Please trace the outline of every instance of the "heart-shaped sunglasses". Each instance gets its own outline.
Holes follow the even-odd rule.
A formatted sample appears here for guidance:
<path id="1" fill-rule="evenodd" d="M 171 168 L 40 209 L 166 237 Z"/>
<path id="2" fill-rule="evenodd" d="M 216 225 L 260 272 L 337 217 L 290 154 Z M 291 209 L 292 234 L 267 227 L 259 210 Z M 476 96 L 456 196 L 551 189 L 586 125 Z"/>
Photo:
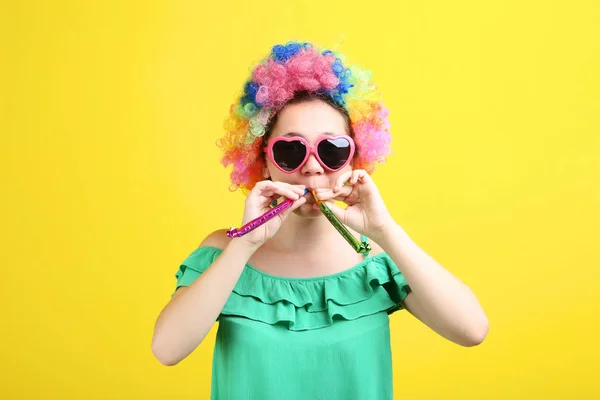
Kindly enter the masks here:
<path id="1" fill-rule="evenodd" d="M 351 137 L 346 135 L 322 135 L 312 147 L 304 138 L 297 136 L 282 136 L 271 139 L 263 150 L 267 154 L 274 165 L 283 172 L 290 174 L 295 172 L 301 168 L 306 162 L 311 154 L 314 154 L 319 163 L 327 170 L 331 172 L 337 171 L 345 167 L 351 160 L 355 151 L 355 144 Z"/>

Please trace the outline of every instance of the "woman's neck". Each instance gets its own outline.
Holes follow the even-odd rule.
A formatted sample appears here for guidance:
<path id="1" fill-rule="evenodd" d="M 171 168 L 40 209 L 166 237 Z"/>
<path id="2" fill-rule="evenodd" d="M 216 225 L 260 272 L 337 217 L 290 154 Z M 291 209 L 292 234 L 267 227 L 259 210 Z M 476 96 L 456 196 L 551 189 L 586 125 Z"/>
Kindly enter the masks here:
<path id="1" fill-rule="evenodd" d="M 319 215 L 313 218 L 308 218 L 300 217 L 292 213 L 285 221 L 274 236 L 268 242 L 270 247 L 277 251 L 309 251 L 326 246 L 331 246 L 331 248 L 335 248 L 346 243 L 345 239 L 341 236 L 329 221 L 323 215 Z M 350 230 L 358 239 L 360 235 Z"/>

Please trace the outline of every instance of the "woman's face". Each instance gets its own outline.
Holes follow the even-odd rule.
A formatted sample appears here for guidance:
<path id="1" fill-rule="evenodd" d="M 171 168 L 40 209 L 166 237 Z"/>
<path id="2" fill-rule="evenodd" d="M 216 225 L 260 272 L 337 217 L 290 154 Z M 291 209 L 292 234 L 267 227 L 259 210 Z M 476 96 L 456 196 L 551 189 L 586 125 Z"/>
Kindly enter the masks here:
<path id="1" fill-rule="evenodd" d="M 309 144 L 314 145 L 317 139 L 325 135 L 341 135 L 348 134 L 345 118 L 337 110 L 321 100 L 312 100 L 288 105 L 280 111 L 277 121 L 273 127 L 269 139 L 281 136 L 300 136 L 306 139 Z M 280 181 L 292 184 L 304 185 L 310 190 L 317 188 L 333 188 L 338 177 L 352 169 L 351 162 L 340 170 L 333 172 L 328 171 L 319 163 L 314 154 L 310 154 L 305 164 L 298 170 L 290 174 L 285 173 L 277 168 L 267 156 L 265 178 L 271 177 L 272 181 Z M 300 215 L 319 215 L 319 209 L 313 209 L 314 199 L 310 192 L 307 196 L 307 202 L 293 213 Z"/>

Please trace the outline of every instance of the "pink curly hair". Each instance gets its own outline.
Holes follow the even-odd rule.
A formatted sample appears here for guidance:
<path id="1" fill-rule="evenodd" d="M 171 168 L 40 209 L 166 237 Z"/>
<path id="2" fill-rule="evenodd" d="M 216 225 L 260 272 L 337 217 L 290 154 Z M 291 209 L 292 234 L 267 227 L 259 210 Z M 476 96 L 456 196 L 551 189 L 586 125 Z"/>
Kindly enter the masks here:
<path id="1" fill-rule="evenodd" d="M 356 66 L 345 68 L 342 63 L 343 56 L 328 50 L 320 51 L 309 43 L 290 43 L 274 46 L 270 55 L 253 68 L 251 75 L 244 88 L 244 92 L 230 108 L 230 112 L 224 123 L 225 135 L 217 141 L 217 145 L 225 152 L 221 160 L 224 166 L 233 165 L 230 190 L 234 191 L 240 187 L 247 194 L 262 178 L 262 172 L 266 164 L 262 149 L 265 145 L 280 110 L 288 104 L 319 99 L 328 103 L 342 113 L 348 125 L 348 132 L 353 138 L 357 149 L 353 162 L 354 169 L 364 169 L 370 174 L 374 172 L 377 163 L 384 162 L 390 151 L 391 136 L 389 132 L 388 110 L 383 104 L 374 84 L 370 83 L 371 73 Z"/>

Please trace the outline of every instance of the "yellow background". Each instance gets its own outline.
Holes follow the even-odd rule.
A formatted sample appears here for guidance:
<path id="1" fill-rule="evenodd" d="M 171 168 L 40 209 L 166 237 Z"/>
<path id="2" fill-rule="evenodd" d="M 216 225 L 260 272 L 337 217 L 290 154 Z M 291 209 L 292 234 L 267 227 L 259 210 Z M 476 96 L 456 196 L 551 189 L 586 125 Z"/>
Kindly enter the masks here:
<path id="1" fill-rule="evenodd" d="M 309 41 L 344 52 L 347 61 L 371 69 L 391 112 L 394 155 L 373 176 L 398 223 L 433 257 L 472 287 L 485 308 L 491 324 L 489 336 L 479 348 L 462 348 L 437 336 L 407 313 L 393 314 L 392 326 L 396 399 L 592 399 L 600 395 L 597 373 L 600 355 L 596 322 L 600 313 L 598 236 L 600 221 L 600 3 L 596 1 L 521 1 L 487 2 L 342 1 L 204 2 L 162 1 L 35 1 L 5 2 L 0 13 L 2 50 L 0 96 L 2 248 L 0 254 L 1 344 L 0 399 L 208 399 L 215 329 L 191 357 L 168 369 L 152 357 L 150 343 L 155 318 L 171 296 L 178 264 L 213 230 L 240 224 L 244 195 L 227 191 L 229 170 L 221 167 L 215 141 L 222 133 L 222 123 L 236 92 L 242 88 L 252 63 L 264 57 L 272 45 L 293 39 Z"/>

